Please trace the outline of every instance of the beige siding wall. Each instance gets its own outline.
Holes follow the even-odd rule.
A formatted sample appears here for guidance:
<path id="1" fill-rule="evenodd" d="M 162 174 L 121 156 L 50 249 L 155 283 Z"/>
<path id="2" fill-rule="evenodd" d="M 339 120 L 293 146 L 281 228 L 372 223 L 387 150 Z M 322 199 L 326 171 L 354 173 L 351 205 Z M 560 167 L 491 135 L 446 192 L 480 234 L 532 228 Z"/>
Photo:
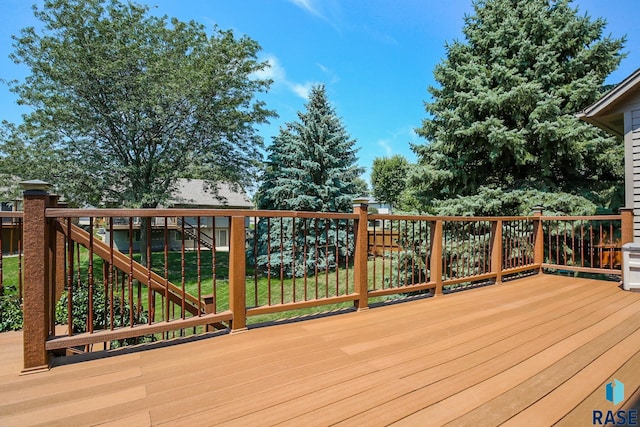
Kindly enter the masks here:
<path id="1" fill-rule="evenodd" d="M 640 105 L 636 104 L 630 114 L 630 128 L 625 139 L 630 137 L 633 151 L 633 197 L 634 219 L 634 242 L 640 242 Z"/>

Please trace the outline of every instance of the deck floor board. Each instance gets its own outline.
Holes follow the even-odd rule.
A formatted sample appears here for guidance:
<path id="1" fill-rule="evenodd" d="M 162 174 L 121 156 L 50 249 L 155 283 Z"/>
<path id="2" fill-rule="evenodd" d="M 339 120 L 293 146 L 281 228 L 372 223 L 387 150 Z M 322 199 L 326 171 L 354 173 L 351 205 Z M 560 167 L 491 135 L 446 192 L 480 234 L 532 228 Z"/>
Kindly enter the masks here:
<path id="1" fill-rule="evenodd" d="M 536 275 L 482 288 L 326 317 L 251 329 L 246 333 L 189 340 L 175 340 L 169 345 L 140 346 L 123 354 L 77 362 L 56 359 L 50 371 L 19 377 L 22 360 L 21 333 L 0 333 L 0 425 L 143 425 L 345 425 L 475 425 L 590 425 L 593 409 L 615 409 L 631 405 L 640 388 L 640 293 L 624 292 L 613 282 L 545 275 Z M 627 400 L 615 406 L 605 400 L 603 385 L 615 378 L 624 382 Z"/>

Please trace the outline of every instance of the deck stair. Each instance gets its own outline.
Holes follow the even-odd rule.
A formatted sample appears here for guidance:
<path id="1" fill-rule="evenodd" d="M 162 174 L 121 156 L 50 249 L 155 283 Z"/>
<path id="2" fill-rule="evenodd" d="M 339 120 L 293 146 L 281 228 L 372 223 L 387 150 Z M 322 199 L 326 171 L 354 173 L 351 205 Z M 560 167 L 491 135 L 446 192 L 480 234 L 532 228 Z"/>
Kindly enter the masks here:
<path id="1" fill-rule="evenodd" d="M 128 273 L 132 270 L 134 278 L 144 284 L 148 284 L 151 289 L 156 292 L 164 295 L 166 289 L 168 291 L 169 300 L 175 304 L 180 306 L 182 305 L 183 293 L 182 289 L 158 274 L 150 270 L 136 261 L 131 259 L 123 253 L 115 249 L 112 250 L 109 245 L 98 239 L 92 239 L 93 253 L 108 263 L 113 262 L 114 266 L 123 272 Z M 57 229 L 66 236 L 70 233 L 71 240 L 78 243 L 86 248 L 90 246 L 90 234 L 79 226 L 71 224 L 70 227 L 61 222 L 57 222 Z M 185 292 L 184 294 L 185 310 L 194 315 L 205 312 L 205 306 L 203 302 L 199 301 L 197 297 Z M 113 252 L 113 261 L 111 258 L 111 252 Z"/>
<path id="2" fill-rule="evenodd" d="M 177 221 L 179 226 L 181 230 L 184 230 L 184 234 L 188 236 L 194 240 L 199 242 L 203 246 L 211 250 L 214 250 L 215 243 L 212 237 L 202 231 L 198 232 L 197 227 L 194 226 L 183 220 L 183 218 L 178 217 Z"/>

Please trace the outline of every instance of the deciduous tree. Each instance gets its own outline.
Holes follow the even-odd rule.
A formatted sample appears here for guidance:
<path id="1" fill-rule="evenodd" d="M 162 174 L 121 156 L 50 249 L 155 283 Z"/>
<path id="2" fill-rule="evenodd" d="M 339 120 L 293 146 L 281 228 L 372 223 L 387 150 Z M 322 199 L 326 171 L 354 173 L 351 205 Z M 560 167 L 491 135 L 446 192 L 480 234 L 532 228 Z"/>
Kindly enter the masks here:
<path id="1" fill-rule="evenodd" d="M 237 37 L 231 32 L 215 28 L 208 33 L 202 24 L 150 15 L 148 7 L 116 0 L 46 0 L 41 8 L 34 7 L 34 13 L 41 23 L 41 29 L 26 27 L 14 40 L 13 61 L 28 66 L 30 73 L 23 82 L 13 82 L 12 89 L 19 97 L 19 103 L 30 106 L 33 111 L 24 117 L 25 126 L 40 140 L 45 140 L 73 166 L 73 179 L 56 183 L 65 193 L 78 201 L 99 205 L 105 201 L 132 207 L 154 207 L 166 200 L 179 177 L 200 177 L 214 182 L 223 180 L 241 185 L 253 183 L 261 156 L 262 141 L 254 127 L 274 114 L 255 98 L 257 93 L 267 90 L 270 82 L 255 77 L 267 64 L 256 59 L 260 46 L 248 37 Z"/>
<path id="2" fill-rule="evenodd" d="M 373 195 L 379 202 L 389 203 L 393 208 L 397 207 L 407 183 L 407 176 L 409 168 L 409 163 L 402 155 L 395 155 L 391 157 L 374 158 L 371 175 L 371 182 L 373 190 Z"/>

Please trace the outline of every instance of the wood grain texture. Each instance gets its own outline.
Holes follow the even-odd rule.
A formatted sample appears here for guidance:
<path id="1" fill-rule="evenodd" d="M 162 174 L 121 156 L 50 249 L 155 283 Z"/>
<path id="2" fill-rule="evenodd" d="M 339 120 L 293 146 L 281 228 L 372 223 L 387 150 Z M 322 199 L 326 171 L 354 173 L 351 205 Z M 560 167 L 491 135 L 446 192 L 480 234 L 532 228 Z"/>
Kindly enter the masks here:
<path id="1" fill-rule="evenodd" d="M 141 345 L 129 353 L 75 363 L 64 363 L 59 358 L 49 372 L 19 377 L 22 364 L 21 333 L 0 333 L 0 425 L 271 425 L 275 424 L 317 426 L 334 424 L 351 425 L 497 425 L 505 422 L 514 425 L 588 425 L 592 409 L 614 407 L 603 399 L 603 386 L 614 377 L 625 383 L 627 397 L 633 397 L 640 385 L 640 293 L 623 292 L 616 283 L 545 275 L 535 275 L 497 285 L 327 317 L 252 329 L 243 334 L 218 336 L 150 348 Z"/>

